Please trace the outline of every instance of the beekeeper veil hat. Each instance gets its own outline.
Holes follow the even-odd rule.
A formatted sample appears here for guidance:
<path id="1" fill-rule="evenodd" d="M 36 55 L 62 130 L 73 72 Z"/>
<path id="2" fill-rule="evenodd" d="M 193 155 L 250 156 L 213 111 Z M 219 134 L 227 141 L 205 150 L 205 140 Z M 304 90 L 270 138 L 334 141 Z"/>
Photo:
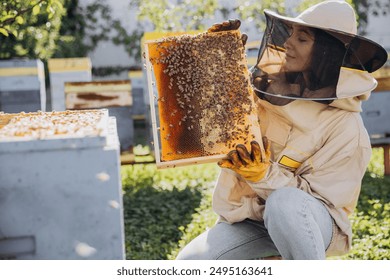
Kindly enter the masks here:
<path id="1" fill-rule="evenodd" d="M 296 99 L 305 99 L 318 101 L 330 104 L 333 100 L 358 96 L 363 93 L 372 91 L 378 84 L 370 74 L 380 68 L 387 61 L 387 52 L 382 46 L 364 37 L 357 35 L 357 25 L 355 12 L 349 4 L 343 1 L 324 1 L 307 9 L 295 18 L 283 16 L 265 9 L 266 22 L 267 26 L 260 47 L 257 63 L 251 70 L 253 84 L 257 95 L 277 105 L 284 105 Z M 303 40 L 312 42 L 309 59 L 305 60 L 300 56 L 308 45 L 302 45 Z"/>

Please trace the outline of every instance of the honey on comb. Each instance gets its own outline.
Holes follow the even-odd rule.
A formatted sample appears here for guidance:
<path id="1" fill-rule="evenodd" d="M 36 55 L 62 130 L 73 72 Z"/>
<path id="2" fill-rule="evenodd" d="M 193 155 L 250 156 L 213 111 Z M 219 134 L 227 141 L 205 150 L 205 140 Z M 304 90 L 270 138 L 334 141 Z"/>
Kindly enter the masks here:
<path id="1" fill-rule="evenodd" d="M 249 72 L 246 66 L 245 54 L 240 32 L 236 30 L 231 31 L 169 37 L 158 41 L 148 43 L 149 58 L 153 67 L 158 95 L 157 103 L 160 122 L 161 157 L 162 161 L 226 154 L 238 143 L 247 145 L 254 139 L 253 126 L 257 121 L 254 108 L 253 93 L 249 80 Z"/>

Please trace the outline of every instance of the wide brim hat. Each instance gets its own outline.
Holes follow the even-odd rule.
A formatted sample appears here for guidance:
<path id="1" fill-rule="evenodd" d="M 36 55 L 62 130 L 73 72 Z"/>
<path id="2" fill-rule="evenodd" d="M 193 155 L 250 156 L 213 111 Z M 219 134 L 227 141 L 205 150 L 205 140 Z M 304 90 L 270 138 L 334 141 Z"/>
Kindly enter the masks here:
<path id="1" fill-rule="evenodd" d="M 372 73 L 380 68 L 386 63 L 388 56 L 386 51 L 382 46 L 371 40 L 357 34 L 357 24 L 355 12 L 349 4 L 343 1 L 325 1 L 309 8 L 296 17 L 289 17 L 280 15 L 275 12 L 268 10 L 264 11 L 267 17 L 274 18 L 290 23 L 293 23 L 308 27 L 321 29 L 342 42 L 350 51 L 355 56 L 350 58 L 350 67 L 355 69 L 362 70 Z"/>

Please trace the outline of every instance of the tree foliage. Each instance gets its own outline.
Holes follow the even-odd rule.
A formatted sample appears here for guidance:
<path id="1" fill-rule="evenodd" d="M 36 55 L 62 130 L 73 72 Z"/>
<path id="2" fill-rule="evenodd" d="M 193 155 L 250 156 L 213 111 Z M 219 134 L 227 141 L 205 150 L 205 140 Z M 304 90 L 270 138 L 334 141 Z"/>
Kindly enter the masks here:
<path id="1" fill-rule="evenodd" d="M 96 0 L 86 5 L 81 5 L 81 1 L 77 0 L 5 0 L 0 3 L 0 59 L 19 57 L 39 58 L 45 60 L 51 57 L 70 57 L 85 56 L 95 48 L 100 41 L 108 41 L 124 47 L 129 56 L 140 62 L 140 41 L 145 31 L 170 31 L 203 30 L 208 28 L 207 24 L 215 15 L 219 15 L 224 19 L 237 17 L 244 21 L 251 23 L 259 30 L 264 29 L 264 9 L 271 9 L 282 14 L 286 13 L 285 0 L 238 0 L 234 1 L 226 0 L 201 0 L 197 1 L 185 0 L 156 0 L 152 1 L 132 0 L 127 0 L 131 8 L 136 9 L 138 13 L 132 30 L 125 29 L 119 19 L 114 19 L 110 7 L 105 0 Z M 357 13 L 360 25 L 359 31 L 363 35 L 368 19 L 367 15 L 368 11 L 374 15 L 388 14 L 390 10 L 390 5 L 387 0 L 346 0 L 354 6 Z M 294 12 L 297 13 L 312 4 L 321 0 L 303 0 Z"/>
<path id="2" fill-rule="evenodd" d="M 102 0 L 98 0 L 84 6 L 80 5 L 80 0 L 42 0 L 38 1 L 22 0 L 12 0 L 0 3 L 0 20 L 0 59 L 19 57 L 39 58 L 45 60 L 51 57 L 80 57 L 85 56 L 96 47 L 99 42 L 110 39 L 108 35 L 114 24 L 109 6 Z"/>
<path id="3" fill-rule="evenodd" d="M 111 8 L 102 0 L 98 0 L 84 6 L 80 5 L 80 0 L 65 0 L 64 6 L 66 7 L 66 17 L 63 18 L 56 49 L 53 57 L 82 57 L 87 55 L 91 51 L 95 49 L 99 42 L 110 40 L 109 34 L 114 22 L 111 15 Z"/>
<path id="4" fill-rule="evenodd" d="M 149 1 L 135 0 L 130 0 L 130 5 L 138 9 L 138 20 L 144 23 L 147 28 L 157 31 L 178 31 L 204 29 L 203 21 L 206 18 L 212 17 L 215 13 L 218 7 L 218 0 L 201 0 L 197 1 L 185 0 L 179 1 L 175 4 L 171 3 L 174 1 L 162 0 Z"/>
<path id="5" fill-rule="evenodd" d="M 15 57 L 31 57 L 45 59 L 52 56 L 55 48 L 55 42 L 59 35 L 59 30 L 61 26 L 61 20 L 65 12 L 63 5 L 63 0 L 9 0 L 7 1 L 2 1 L 0 8 L 0 59 Z"/>

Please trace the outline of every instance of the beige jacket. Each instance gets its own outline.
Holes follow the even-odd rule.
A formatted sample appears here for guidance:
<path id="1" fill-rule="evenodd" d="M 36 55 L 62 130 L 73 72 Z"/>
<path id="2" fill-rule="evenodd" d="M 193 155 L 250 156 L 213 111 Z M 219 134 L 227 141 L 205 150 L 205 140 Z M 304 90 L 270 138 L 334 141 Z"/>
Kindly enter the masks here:
<path id="1" fill-rule="evenodd" d="M 337 100 L 328 105 L 321 104 L 317 102 L 296 100 L 284 106 L 275 106 L 263 100 L 258 100 L 258 111 L 262 135 L 267 136 L 271 143 L 271 159 L 272 163 L 265 178 L 256 183 L 247 182 L 234 172 L 227 169 L 222 169 L 215 188 L 213 198 L 213 210 L 220 215 L 220 220 L 230 223 L 238 222 L 248 218 L 256 220 L 263 220 L 264 202 L 273 190 L 284 187 L 296 187 L 312 195 L 322 201 L 335 221 L 334 232 L 331 243 L 327 251 L 327 256 L 344 254 L 350 249 L 352 231 L 348 215 L 352 213 L 356 206 L 361 187 L 361 182 L 371 155 L 371 147 L 368 134 L 364 126 L 360 115 L 361 107 L 361 99 L 365 99 L 370 94 L 365 94 L 360 96 Z"/>

